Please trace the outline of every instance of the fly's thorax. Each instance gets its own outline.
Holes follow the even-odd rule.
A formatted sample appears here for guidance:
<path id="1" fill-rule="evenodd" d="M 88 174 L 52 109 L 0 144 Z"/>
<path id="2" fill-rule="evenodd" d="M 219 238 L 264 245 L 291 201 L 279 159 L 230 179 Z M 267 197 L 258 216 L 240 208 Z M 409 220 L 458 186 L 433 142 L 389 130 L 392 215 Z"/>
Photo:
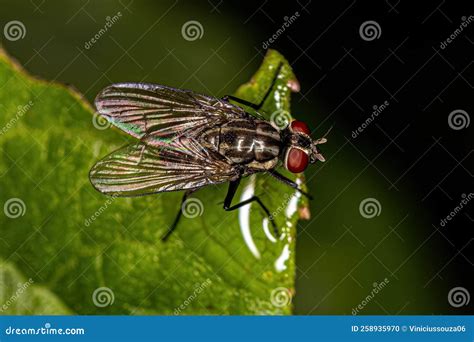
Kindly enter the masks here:
<path id="1" fill-rule="evenodd" d="M 264 162 L 278 157 L 280 150 L 280 133 L 265 121 L 261 120 L 238 119 L 226 123 L 218 127 L 211 128 L 205 131 L 201 136 L 202 144 L 206 147 L 211 148 L 228 158 L 235 164 L 247 164 L 253 161 Z"/>
<path id="2" fill-rule="evenodd" d="M 280 132 L 274 128 L 271 124 L 265 121 L 257 121 L 257 125 L 255 141 L 258 141 L 260 145 L 256 147 L 255 151 L 256 161 L 267 161 L 275 158 L 279 156 L 280 151 L 281 147 Z"/>

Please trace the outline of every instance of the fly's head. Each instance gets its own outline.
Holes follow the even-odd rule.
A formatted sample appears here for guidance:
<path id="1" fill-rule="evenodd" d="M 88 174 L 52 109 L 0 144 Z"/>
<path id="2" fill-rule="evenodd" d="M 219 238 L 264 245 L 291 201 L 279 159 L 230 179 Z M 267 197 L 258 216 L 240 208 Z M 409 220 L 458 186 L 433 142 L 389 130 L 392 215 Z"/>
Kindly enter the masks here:
<path id="1" fill-rule="evenodd" d="M 304 171 L 308 165 L 320 161 L 324 162 L 325 160 L 318 147 L 318 145 L 328 142 L 326 138 L 322 138 L 314 140 L 311 139 L 309 127 L 303 121 L 294 120 L 282 131 L 282 135 L 284 144 L 284 148 L 282 157 L 284 166 L 286 169 L 293 173 L 299 173 Z"/>

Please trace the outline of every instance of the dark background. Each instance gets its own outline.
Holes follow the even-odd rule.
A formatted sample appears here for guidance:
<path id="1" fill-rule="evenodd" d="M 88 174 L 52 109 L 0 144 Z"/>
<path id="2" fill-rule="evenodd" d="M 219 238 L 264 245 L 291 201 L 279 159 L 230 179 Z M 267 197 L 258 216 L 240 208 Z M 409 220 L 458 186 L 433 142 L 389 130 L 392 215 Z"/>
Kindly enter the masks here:
<path id="1" fill-rule="evenodd" d="M 12 19 L 27 23 L 27 37 L 14 42 L 3 39 L 1 45 L 33 74 L 71 84 L 91 100 L 100 89 L 113 82 L 144 81 L 191 89 L 217 96 L 231 93 L 251 76 L 260 63 L 265 52 L 262 46 L 282 25 L 286 17 L 299 13 L 299 17 L 270 47 L 278 50 L 288 59 L 301 84 L 301 92 L 294 96 L 292 115 L 309 123 L 316 138 L 333 126 L 323 151 L 328 161 L 307 171 L 309 188 L 316 198 L 311 205 L 312 219 L 299 225 L 296 256 L 297 268 L 295 314 L 349 314 L 372 291 L 373 284 L 388 279 L 388 284 L 359 314 L 455 314 L 472 313 L 472 302 L 457 308 L 449 304 L 448 292 L 455 287 L 462 287 L 473 294 L 473 218 L 471 202 L 443 227 L 440 223 L 473 189 L 472 125 L 456 131 L 448 125 L 448 115 L 458 108 L 473 116 L 473 21 L 444 50 L 439 47 L 460 25 L 463 18 L 473 14 L 468 2 L 432 2 L 425 5 L 411 1 L 339 2 L 298 1 L 294 2 L 166 1 L 1 1 L 1 26 Z M 201 39 L 190 42 L 181 37 L 181 25 L 190 20 L 198 20 L 205 30 Z M 375 198 L 381 205 L 380 215 L 370 219 L 360 216 L 359 205 L 365 198 Z M 83 45 L 119 10 L 122 18 L 88 50 Z M 369 41 L 361 39 L 359 27 L 367 20 L 377 21 L 381 30 L 380 38 Z M 380 106 L 386 101 L 390 104 L 355 139 L 351 135 L 372 113 L 374 105 Z"/>

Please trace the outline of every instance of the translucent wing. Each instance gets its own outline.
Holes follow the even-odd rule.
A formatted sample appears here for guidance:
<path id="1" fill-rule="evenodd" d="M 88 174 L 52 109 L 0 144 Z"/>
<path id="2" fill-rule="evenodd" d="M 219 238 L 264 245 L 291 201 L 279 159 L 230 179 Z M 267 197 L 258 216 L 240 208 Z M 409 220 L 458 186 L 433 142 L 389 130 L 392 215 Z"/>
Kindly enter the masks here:
<path id="1" fill-rule="evenodd" d="M 225 101 L 186 90 L 182 90 L 154 84 L 136 83 L 118 83 L 105 88 L 97 97 L 95 101 L 98 112 L 111 123 L 134 137 L 145 140 L 150 144 L 155 146 L 169 143 L 177 137 L 187 134 L 198 134 L 204 127 L 225 122 L 229 119 L 242 117 L 246 115 L 244 110 Z"/>
<path id="2" fill-rule="evenodd" d="M 94 187 L 102 193 L 120 196 L 137 196 L 161 192 L 199 188 L 205 185 L 226 182 L 233 179 L 238 175 L 234 167 L 228 164 L 223 157 L 211 151 L 204 150 L 193 138 L 182 137 L 173 144 L 163 147 L 153 147 L 142 142 L 124 147 L 114 152 L 97 163 L 90 171 L 90 179 Z"/>

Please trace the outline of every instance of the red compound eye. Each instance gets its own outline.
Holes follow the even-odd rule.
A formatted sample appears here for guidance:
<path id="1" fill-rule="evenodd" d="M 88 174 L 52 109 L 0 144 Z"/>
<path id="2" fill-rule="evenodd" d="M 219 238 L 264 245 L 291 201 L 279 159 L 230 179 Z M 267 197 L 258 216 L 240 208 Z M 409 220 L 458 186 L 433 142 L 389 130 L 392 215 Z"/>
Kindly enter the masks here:
<path id="1" fill-rule="evenodd" d="M 307 154 L 303 151 L 299 149 L 295 148 L 290 148 L 287 154 L 285 162 L 285 165 L 288 170 L 293 173 L 299 173 L 304 171 L 308 165 L 309 161 L 309 158 Z"/>
<path id="2" fill-rule="evenodd" d="M 295 120 L 290 123 L 290 130 L 294 133 L 303 133 L 309 135 L 310 135 L 310 131 L 308 126 L 304 122 L 296 120 Z"/>

